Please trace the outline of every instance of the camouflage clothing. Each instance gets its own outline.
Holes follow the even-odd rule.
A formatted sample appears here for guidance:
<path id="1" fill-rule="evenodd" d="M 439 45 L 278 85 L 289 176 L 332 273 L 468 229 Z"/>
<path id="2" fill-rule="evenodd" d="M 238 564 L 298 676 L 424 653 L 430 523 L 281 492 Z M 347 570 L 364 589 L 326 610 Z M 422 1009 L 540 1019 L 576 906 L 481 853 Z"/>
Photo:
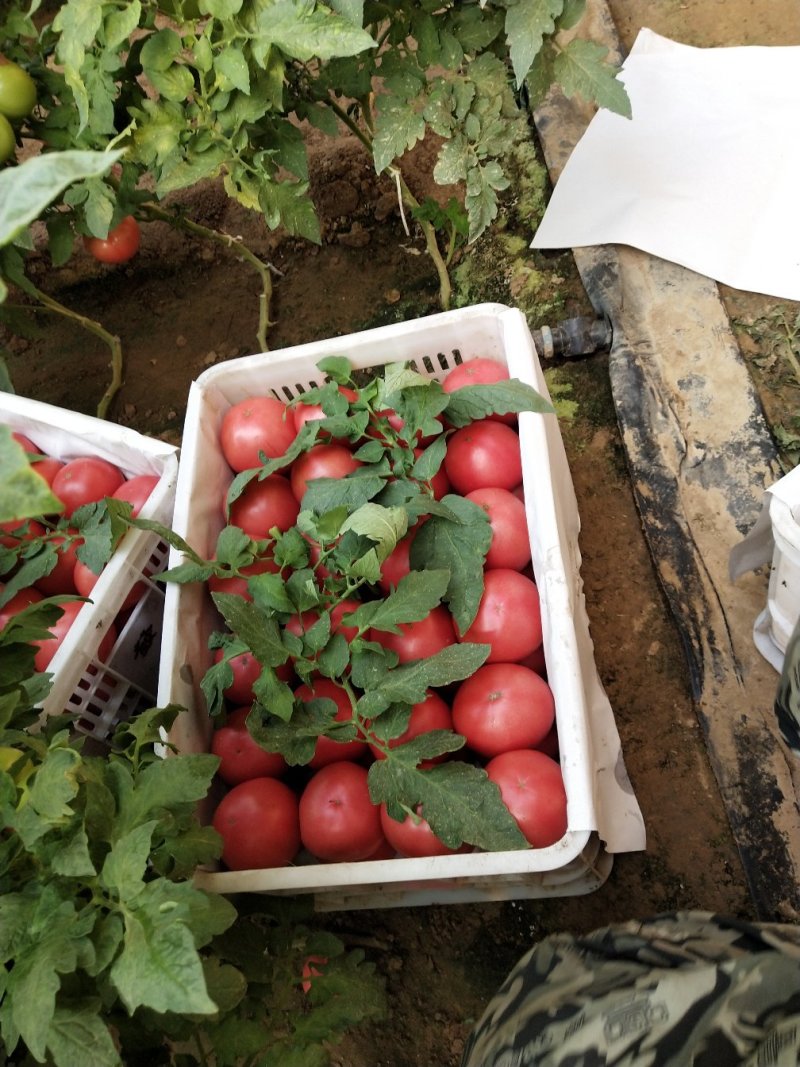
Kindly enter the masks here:
<path id="1" fill-rule="evenodd" d="M 467 1044 L 461 1067 L 729 1067 L 796 1067 L 800 1062 L 800 927 L 729 920 L 704 912 L 684 912 L 608 927 L 579 938 L 562 933 L 543 940 L 520 960 L 490 1003 Z"/>

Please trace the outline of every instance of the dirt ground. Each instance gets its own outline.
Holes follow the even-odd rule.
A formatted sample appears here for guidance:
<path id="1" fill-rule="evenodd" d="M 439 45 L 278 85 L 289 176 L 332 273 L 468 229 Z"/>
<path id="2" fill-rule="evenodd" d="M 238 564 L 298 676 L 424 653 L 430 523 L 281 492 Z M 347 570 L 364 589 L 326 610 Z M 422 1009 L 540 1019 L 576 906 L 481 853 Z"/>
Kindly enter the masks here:
<path id="1" fill-rule="evenodd" d="M 582 516 L 582 571 L 598 669 L 615 713 L 628 771 L 643 812 L 648 838 L 646 851 L 617 857 L 607 884 L 587 897 L 343 913 L 320 920 L 355 943 L 363 943 L 388 983 L 390 1010 L 388 1021 L 349 1037 L 333 1058 L 342 1067 L 450 1067 L 457 1064 L 471 1024 L 514 962 L 535 940 L 554 930 L 586 931 L 609 923 L 675 909 L 700 908 L 754 918 L 739 859 L 692 704 L 680 642 L 655 576 L 630 489 L 608 381 L 606 358 L 603 353 L 553 370 L 550 387 L 570 405 L 561 423 Z M 97 319 L 123 339 L 127 376 L 111 417 L 144 432 L 179 444 L 189 383 L 209 365 L 255 351 L 258 281 L 251 269 L 224 253 L 155 223 L 146 227 L 142 253 L 126 268 L 101 268 L 81 250 L 56 273 L 41 265 L 40 283 L 74 309 Z M 323 244 L 318 248 L 270 234 L 258 220 L 244 214 L 212 183 L 193 195 L 189 206 L 195 219 L 243 237 L 276 268 L 271 349 L 436 312 L 436 278 L 418 235 L 404 233 L 389 181 L 378 181 L 357 142 L 346 141 L 317 151 L 314 194 L 323 220 Z M 569 254 L 533 254 L 526 249 L 536 221 L 520 193 L 508 203 L 489 255 L 482 258 L 480 245 L 456 270 L 456 303 L 495 300 L 524 307 L 532 326 L 591 311 Z M 800 44 L 800 10 L 793 0 L 612 0 L 609 5 L 626 48 L 642 26 L 693 45 Z M 24 317 L 7 340 L 12 378 L 20 394 L 92 413 L 108 382 L 108 351 L 82 331 Z M 800 307 L 726 289 L 722 293 L 770 417 L 792 440 L 798 390 L 782 357 Z M 411 161 L 411 177 L 423 182 L 425 151 Z"/>

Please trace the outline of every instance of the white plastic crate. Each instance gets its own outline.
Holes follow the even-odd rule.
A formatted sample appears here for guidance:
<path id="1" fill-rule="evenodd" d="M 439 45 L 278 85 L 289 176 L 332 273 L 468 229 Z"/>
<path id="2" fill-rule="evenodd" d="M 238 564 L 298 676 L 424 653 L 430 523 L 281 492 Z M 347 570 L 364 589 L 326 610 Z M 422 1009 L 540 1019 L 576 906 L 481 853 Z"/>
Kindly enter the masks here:
<path id="1" fill-rule="evenodd" d="M 532 536 L 533 565 L 541 599 L 548 678 L 555 697 L 562 769 L 568 798 L 568 831 L 558 843 L 543 849 L 332 864 L 299 861 L 284 868 L 238 872 L 198 871 L 198 884 L 218 892 L 312 893 L 318 910 L 587 894 L 605 881 L 611 867 L 611 853 L 645 848 L 642 816 L 626 775 L 612 713 L 595 668 L 579 570 L 578 511 L 556 416 L 523 413 L 519 419 L 526 502 Z M 378 368 L 390 362 L 407 361 L 420 373 L 440 380 L 457 363 L 485 355 L 507 365 L 511 374 L 548 394 L 525 316 L 501 305 L 486 304 L 342 337 L 233 360 L 204 372 L 192 386 L 187 407 L 173 526 L 202 557 L 212 557 L 223 520 L 220 504 L 232 476 L 218 445 L 219 426 L 227 409 L 247 396 L 270 393 L 286 402 L 324 379 L 315 365 L 323 356 L 346 356 L 356 369 Z M 221 621 L 202 584 L 167 585 L 158 702 L 182 704 L 190 713 L 179 717 L 169 739 L 179 751 L 206 751 L 212 728 L 199 683 L 212 661 L 207 639 Z M 172 566 L 181 559 L 173 552 Z"/>
<path id="2" fill-rule="evenodd" d="M 777 671 L 781 671 L 787 645 L 800 615 L 800 467 L 797 467 L 771 486 L 765 494 L 761 514 L 748 535 L 731 553 L 730 570 L 733 578 L 768 563 L 770 567 L 766 604 L 754 623 L 753 636 L 757 648 Z"/>
<path id="3" fill-rule="evenodd" d="M 84 604 L 47 669 L 53 676 L 52 689 L 42 705 L 42 716 L 73 712 L 77 729 L 101 742 L 107 740 L 116 725 L 142 709 L 154 705 L 156 700 L 164 593 L 149 577 L 164 569 L 168 548 L 154 533 L 133 529 L 128 531 L 93 588 L 90 602 Z M 88 455 L 100 457 L 116 464 L 126 476 L 156 475 L 159 480 L 141 512 L 140 517 L 171 525 L 178 464 L 176 447 L 106 421 L 5 392 L 0 395 L 0 422 L 26 435 L 44 453 L 65 460 Z M 129 616 L 104 664 L 97 659 L 98 648 L 134 583 L 144 580 L 148 591 Z"/>

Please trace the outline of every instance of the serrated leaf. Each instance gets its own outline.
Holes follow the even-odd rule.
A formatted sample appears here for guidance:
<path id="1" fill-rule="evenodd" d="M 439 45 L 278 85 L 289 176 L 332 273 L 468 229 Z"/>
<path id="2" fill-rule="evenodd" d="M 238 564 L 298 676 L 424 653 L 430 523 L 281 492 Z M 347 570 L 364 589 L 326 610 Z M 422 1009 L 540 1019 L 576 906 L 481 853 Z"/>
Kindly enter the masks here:
<path id="1" fill-rule="evenodd" d="M 104 862 L 100 877 L 105 888 L 115 893 L 121 901 L 128 902 L 134 899 L 144 887 L 143 879 L 148 863 L 153 833 L 158 821 L 152 820 L 138 826 L 115 841 Z"/>
<path id="2" fill-rule="evenodd" d="M 627 118 L 632 116 L 631 103 L 623 83 L 617 78 L 618 70 L 606 61 L 608 50 L 602 45 L 583 39 L 574 39 L 556 56 L 553 66 L 555 78 L 567 96 L 580 96 Z"/>
<path id="3" fill-rule="evenodd" d="M 190 69 L 186 65 L 176 63 L 164 71 L 154 70 L 149 73 L 149 79 L 153 86 L 162 98 L 171 101 L 180 103 L 187 99 L 194 90 L 194 80 Z"/>
<path id="4" fill-rule="evenodd" d="M 402 702 L 416 704 L 424 700 L 428 689 L 442 687 L 469 677 L 484 663 L 490 651 L 490 645 L 463 643 L 446 647 L 434 655 L 414 662 L 403 664 L 389 671 L 372 692 L 388 705 Z"/>
<path id="5" fill-rule="evenodd" d="M 305 766 L 312 759 L 318 738 L 322 736 L 329 736 L 334 728 L 337 707 L 334 701 L 328 698 L 316 698 L 306 702 L 297 701 L 290 721 L 271 720 L 266 723 L 256 722 L 247 726 L 256 741 L 269 751 L 279 752 L 290 766 Z M 344 740 L 353 740 L 355 735 L 354 723 L 345 724 Z"/>
<path id="6" fill-rule="evenodd" d="M 150 1007 L 160 1012 L 173 1012 L 207 1015 L 216 1012 L 216 1006 L 207 993 L 200 958 L 195 947 L 191 931 L 183 922 L 174 922 L 167 912 L 140 908 L 125 916 L 125 936 L 122 950 L 110 971 L 110 977 L 129 1013 L 142 1006 Z"/>
<path id="7" fill-rule="evenodd" d="M 586 8 L 586 0 L 564 0 L 563 10 L 557 21 L 558 30 L 563 31 L 574 28 L 584 15 Z"/>
<path id="8" fill-rule="evenodd" d="M 267 667 L 261 674 L 254 684 L 253 689 L 255 700 L 277 717 L 286 720 L 291 717 L 293 710 L 293 694 L 288 685 L 278 679 L 274 671 Z"/>
<path id="9" fill-rule="evenodd" d="M 502 800 L 499 789 L 488 777 L 485 771 L 461 761 L 451 761 L 424 771 L 418 770 L 394 754 L 402 750 L 390 750 L 386 759 L 377 761 L 370 767 L 368 780 L 373 803 L 385 802 L 392 817 L 402 819 L 405 815 L 404 807 L 414 811 L 419 804 L 422 814 L 438 837 L 450 848 L 457 848 L 465 842 L 488 851 L 503 851 L 530 847 Z"/>
<path id="10" fill-rule="evenodd" d="M 267 617 L 253 604 L 236 595 L 215 593 L 211 597 L 223 616 L 231 631 L 245 643 L 262 666 L 278 667 L 287 660 L 286 650 L 281 640 L 278 626 L 275 620 Z"/>
<path id="11" fill-rule="evenodd" d="M 129 0 L 122 9 L 113 9 L 104 16 L 103 31 L 106 47 L 113 50 L 128 40 L 131 35 L 138 25 L 141 12 L 141 5 L 140 0 Z"/>
<path id="12" fill-rule="evenodd" d="M 387 508 L 369 501 L 351 514 L 342 524 L 341 530 L 343 534 L 349 530 L 368 538 L 376 544 L 375 554 L 380 562 L 386 559 L 408 530 L 408 518 L 404 508 Z"/>
<path id="13" fill-rule="evenodd" d="M 70 878 L 88 878 L 93 876 L 97 873 L 91 858 L 89 847 L 89 840 L 83 823 L 77 821 L 71 830 L 64 833 L 61 841 L 52 862 L 52 869 L 55 874 Z"/>
<path id="14" fill-rule="evenodd" d="M 120 807 L 117 824 L 118 832 L 124 833 L 145 822 L 151 816 L 160 817 L 164 811 L 179 809 L 183 806 L 190 807 L 205 796 L 219 763 L 218 757 L 209 754 L 200 753 L 175 756 L 155 760 L 146 766 L 138 775 L 133 793 Z"/>
<path id="15" fill-rule="evenodd" d="M 140 52 L 140 60 L 145 73 L 150 78 L 154 73 L 165 72 L 172 66 L 182 50 L 182 40 L 176 31 L 170 28 L 163 28 L 148 36 Z"/>
<path id="16" fill-rule="evenodd" d="M 324 60 L 355 55 L 375 46 L 374 39 L 350 19 L 309 4 L 298 4 L 290 0 L 279 0 L 256 11 L 257 33 L 253 48 L 257 61 L 261 61 L 271 46 L 277 46 L 285 55 L 306 62 L 316 58 Z"/>
<path id="17" fill-rule="evenodd" d="M 302 508 L 322 514 L 339 507 L 344 507 L 351 511 L 357 510 L 379 493 L 387 480 L 379 474 L 361 473 L 362 469 L 342 479 L 328 478 L 320 478 L 309 481 L 302 502 Z"/>
<path id="18" fill-rule="evenodd" d="M 48 238 L 48 252 L 52 262 L 55 267 L 61 266 L 68 261 L 72 253 L 75 237 L 69 219 L 63 214 L 58 214 L 47 219 L 46 223 Z"/>
<path id="19" fill-rule="evenodd" d="M 86 1067 L 90 1064 L 94 1067 L 117 1067 L 122 1063 L 110 1032 L 101 1015 L 101 1004 L 99 1000 L 81 1004 L 71 1004 L 56 1008 L 47 1033 L 46 1044 L 56 1067 Z"/>
<path id="20" fill-rule="evenodd" d="M 328 0 L 328 5 L 336 12 L 358 27 L 362 27 L 364 18 L 364 0 Z"/>
<path id="21" fill-rule="evenodd" d="M 420 621 L 428 616 L 433 608 L 440 603 L 447 589 L 450 578 L 450 570 L 433 568 L 427 571 L 414 570 L 400 580 L 394 590 L 384 599 L 367 602 L 358 607 L 352 614 L 351 623 L 364 630 L 370 627 L 383 632 L 400 633 L 399 625 Z"/>
<path id="22" fill-rule="evenodd" d="M 214 58 L 214 68 L 222 91 L 237 89 L 247 94 L 250 92 L 250 80 L 248 64 L 241 49 L 234 45 L 229 45 L 220 51 Z"/>
<path id="23" fill-rule="evenodd" d="M 519 0 L 506 9 L 505 30 L 513 69 L 518 87 L 522 85 L 541 47 L 544 37 L 552 35 L 555 29 L 555 18 L 561 14 L 565 0 Z"/>
<path id="24" fill-rule="evenodd" d="M 33 470 L 24 450 L 11 436 L 11 427 L 0 425 L 0 469 L 3 473 L 0 482 L 0 523 L 63 511 L 63 504 L 53 494 L 45 480 Z"/>
<path id="25" fill-rule="evenodd" d="M 458 184 L 466 179 L 469 168 L 475 164 L 474 150 L 462 134 L 457 133 L 449 140 L 445 141 L 440 150 L 434 169 L 434 179 L 439 185 Z"/>
<path id="26" fill-rule="evenodd" d="M 319 222 L 314 205 L 308 194 L 308 182 L 278 182 L 265 177 L 259 188 L 259 203 L 268 226 L 273 230 L 283 225 L 289 233 L 303 237 L 317 244 L 322 240 Z"/>
<path id="27" fill-rule="evenodd" d="M 247 992 L 248 984 L 243 974 L 236 968 L 219 960 L 216 956 L 203 959 L 203 968 L 208 992 L 222 1014 L 232 1012 L 243 999 Z"/>
<path id="28" fill-rule="evenodd" d="M 380 98 L 373 141 L 373 154 L 376 173 L 380 174 L 399 157 L 421 140 L 425 132 L 425 120 L 415 105 L 415 101 L 407 102 L 395 96 L 385 96 Z"/>
<path id="29" fill-rule="evenodd" d="M 454 494 L 446 496 L 443 500 L 457 518 L 456 522 L 433 515 L 418 530 L 411 545 L 410 556 L 411 567 L 420 570 L 421 581 L 431 572 L 427 568 L 438 568 L 448 575 L 448 584 L 442 595 L 450 610 L 459 634 L 464 634 L 474 620 L 483 594 L 483 569 L 485 558 L 491 544 L 492 532 L 486 513 L 476 504 Z"/>
<path id="30" fill-rule="evenodd" d="M 497 192 L 508 188 L 509 182 L 503 173 L 500 164 L 493 160 L 484 165 L 476 163 L 468 172 L 466 189 L 465 204 L 469 220 L 469 240 L 474 241 L 484 232 L 497 216 L 498 207 Z"/>
<path id="31" fill-rule="evenodd" d="M 463 427 L 473 422 L 483 419 L 492 414 L 518 413 L 524 411 L 530 411 L 538 413 L 553 413 L 553 407 L 540 393 L 531 386 L 516 379 L 483 385 L 469 385 L 457 390 L 450 394 L 445 412 L 448 423 L 457 428 Z"/>

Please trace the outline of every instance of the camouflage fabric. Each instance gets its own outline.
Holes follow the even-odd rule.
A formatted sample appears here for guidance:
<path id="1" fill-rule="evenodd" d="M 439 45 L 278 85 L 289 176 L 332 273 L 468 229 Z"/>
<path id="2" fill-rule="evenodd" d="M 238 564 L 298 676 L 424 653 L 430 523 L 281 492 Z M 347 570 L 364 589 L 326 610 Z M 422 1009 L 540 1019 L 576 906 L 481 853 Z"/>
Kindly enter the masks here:
<path id="1" fill-rule="evenodd" d="M 490 1003 L 463 1052 L 462 1067 L 695 1067 L 796 1067 L 800 1062 L 800 927 L 778 924 L 752 924 L 695 911 L 663 915 L 647 921 L 610 926 L 580 938 L 561 933 L 544 939 L 520 960 Z"/>

